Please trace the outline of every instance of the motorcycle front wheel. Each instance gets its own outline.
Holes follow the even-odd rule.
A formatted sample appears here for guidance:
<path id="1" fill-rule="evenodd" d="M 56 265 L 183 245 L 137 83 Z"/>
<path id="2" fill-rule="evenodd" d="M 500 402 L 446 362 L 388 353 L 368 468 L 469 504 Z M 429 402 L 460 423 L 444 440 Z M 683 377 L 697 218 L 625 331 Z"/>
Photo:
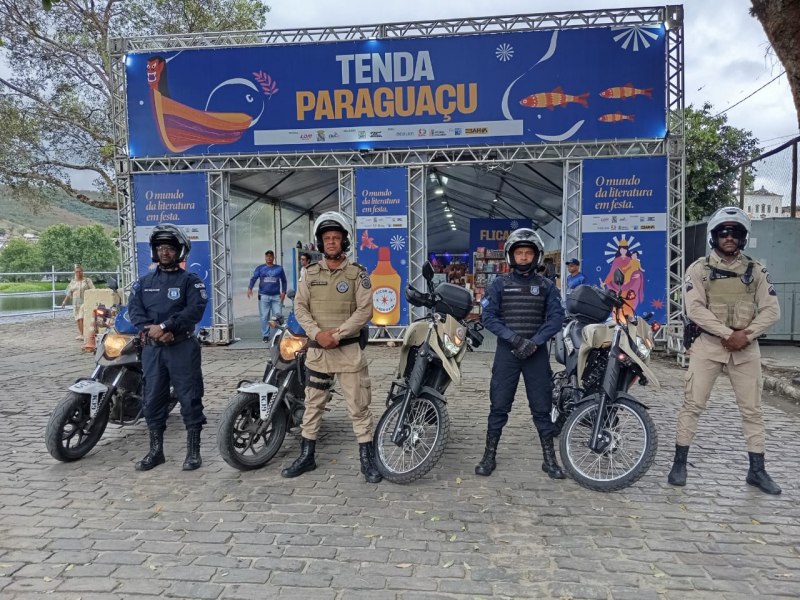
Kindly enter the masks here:
<path id="1" fill-rule="evenodd" d="M 287 433 L 288 414 L 285 407 L 280 399 L 272 398 L 279 403 L 266 427 L 260 416 L 258 394 L 239 393 L 229 403 L 222 415 L 218 426 L 217 437 L 220 454 L 227 464 L 239 470 L 253 470 L 264 466 L 276 455 L 282 444 Z"/>
<path id="2" fill-rule="evenodd" d="M 45 435 L 46 447 L 53 458 L 63 462 L 71 462 L 82 458 L 98 443 L 106 428 L 109 418 L 109 402 L 105 401 L 94 419 L 90 418 L 90 396 L 86 394 L 79 394 L 75 392 L 69 392 L 58 404 L 51 415 L 47 425 Z"/>
<path id="3" fill-rule="evenodd" d="M 601 435 L 605 444 L 601 451 L 594 451 L 588 446 L 594 424 L 598 416 L 598 403 L 593 401 L 584 403 L 576 407 L 565 423 L 560 440 L 560 453 L 566 469 L 577 483 L 589 489 L 606 492 L 622 489 L 633 484 L 645 474 L 653 463 L 657 449 L 657 434 L 655 425 L 645 408 L 639 404 L 625 399 L 621 399 L 606 408 L 605 413 L 602 417 Z"/>
<path id="4" fill-rule="evenodd" d="M 441 457 L 445 448 L 450 426 L 450 420 L 445 404 L 437 398 L 420 397 L 411 399 L 402 428 L 405 440 L 399 446 L 391 440 L 397 424 L 403 402 L 398 400 L 388 408 L 379 421 L 374 436 L 375 464 L 384 479 L 401 484 L 412 482 L 427 474 L 435 465 Z"/>

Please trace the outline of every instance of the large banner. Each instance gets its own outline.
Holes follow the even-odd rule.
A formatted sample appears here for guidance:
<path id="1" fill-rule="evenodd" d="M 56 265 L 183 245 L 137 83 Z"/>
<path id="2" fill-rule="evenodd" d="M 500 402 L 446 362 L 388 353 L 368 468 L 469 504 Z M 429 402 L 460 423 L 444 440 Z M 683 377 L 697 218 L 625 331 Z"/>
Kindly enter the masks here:
<path id="1" fill-rule="evenodd" d="M 581 268 L 589 284 L 626 292 L 633 291 L 634 298 L 629 301 L 639 313 L 653 312 L 656 320 L 665 324 L 668 287 L 667 257 L 667 162 L 665 157 L 647 158 L 620 158 L 587 160 L 582 163 L 582 209 Z M 619 287 L 612 281 L 615 269 L 620 269 L 624 276 L 624 283 Z"/>
<path id="2" fill-rule="evenodd" d="M 137 278 L 156 267 L 152 260 L 149 238 L 154 227 L 163 223 L 170 223 L 180 227 L 191 241 L 191 250 L 183 266 L 187 271 L 195 273 L 205 283 L 207 290 L 211 290 L 207 186 L 205 173 L 187 173 L 183 174 L 142 174 L 133 176 L 133 193 L 135 220 L 135 232 L 137 256 Z M 208 327 L 212 325 L 212 307 L 210 301 L 198 327 Z"/>
<path id="3" fill-rule="evenodd" d="M 356 238 L 354 242 L 359 263 L 366 267 L 370 274 L 373 296 L 373 317 L 371 323 L 376 326 L 407 325 L 409 316 L 405 292 L 408 280 L 409 259 L 408 254 L 408 177 L 406 168 L 386 168 L 382 169 L 358 169 L 355 176 L 356 198 Z"/>
<path id="4" fill-rule="evenodd" d="M 529 219 L 480 219 L 472 218 L 470 221 L 470 266 L 474 253 L 480 248 L 491 249 L 500 249 L 504 248 L 505 242 L 511 232 L 519 228 L 532 228 L 532 221 Z"/>
<path id="5" fill-rule="evenodd" d="M 664 26 L 659 24 L 433 37 L 200 49 L 128 54 L 126 62 L 129 151 L 132 157 L 362 149 L 376 149 L 508 143 L 532 143 L 665 137 L 666 131 L 665 67 L 666 51 Z"/>

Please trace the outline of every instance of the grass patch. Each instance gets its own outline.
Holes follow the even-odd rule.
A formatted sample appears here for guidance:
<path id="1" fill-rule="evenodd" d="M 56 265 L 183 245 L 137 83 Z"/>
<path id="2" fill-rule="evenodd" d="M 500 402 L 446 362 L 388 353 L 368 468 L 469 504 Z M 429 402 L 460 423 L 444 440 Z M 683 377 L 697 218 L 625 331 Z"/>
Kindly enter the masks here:
<path id="1" fill-rule="evenodd" d="M 22 293 L 45 292 L 52 291 L 53 288 L 51 282 L 4 282 L 0 284 L 0 293 Z M 55 282 L 55 290 L 60 291 L 65 290 L 68 284 L 65 282 Z M 95 288 L 107 288 L 106 283 L 95 284 Z"/>

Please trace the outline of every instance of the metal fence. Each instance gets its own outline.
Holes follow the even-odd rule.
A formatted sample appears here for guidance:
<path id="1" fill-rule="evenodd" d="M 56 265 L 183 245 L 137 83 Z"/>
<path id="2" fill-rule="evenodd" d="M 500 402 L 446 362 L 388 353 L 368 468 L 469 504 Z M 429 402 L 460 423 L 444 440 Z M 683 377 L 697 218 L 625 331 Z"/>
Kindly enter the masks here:
<path id="1" fill-rule="evenodd" d="M 798 147 L 800 143 L 800 135 L 764 153 L 752 160 L 742 163 L 735 168 L 739 170 L 738 195 L 738 203 L 741 208 L 750 214 L 751 218 L 794 217 L 800 216 L 797 211 L 798 185 Z M 776 215 L 774 206 L 770 208 L 770 199 L 775 199 L 780 195 L 779 211 Z"/>
<path id="2" fill-rule="evenodd" d="M 778 299 L 781 311 L 781 315 L 780 319 L 767 333 L 766 340 L 800 342 L 800 282 L 785 282 L 783 283 L 775 283 L 774 286 Z"/>
<path id="3" fill-rule="evenodd" d="M 0 292 L 0 320 L 4 319 L 34 316 L 49 314 L 54 318 L 59 314 L 65 314 L 72 311 L 72 307 L 62 308 L 61 303 L 65 294 L 66 290 L 56 288 L 59 281 L 68 281 L 73 275 L 73 271 L 58 271 L 51 267 L 51 271 L 33 272 L 16 272 L 0 273 L 0 282 L 8 282 L 12 277 L 15 282 L 50 282 L 50 290 L 19 292 Z M 119 271 L 84 271 L 84 276 L 94 280 L 113 276 L 119 281 L 120 275 Z"/>

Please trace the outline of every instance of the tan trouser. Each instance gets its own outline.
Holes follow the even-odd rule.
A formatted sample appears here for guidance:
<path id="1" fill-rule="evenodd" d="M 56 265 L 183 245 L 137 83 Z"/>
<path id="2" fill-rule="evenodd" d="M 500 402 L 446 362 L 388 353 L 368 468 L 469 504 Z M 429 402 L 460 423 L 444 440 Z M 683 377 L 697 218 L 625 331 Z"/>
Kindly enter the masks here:
<path id="1" fill-rule="evenodd" d="M 710 360 L 694 353 L 690 356 L 690 364 L 685 380 L 685 400 L 678 414 L 676 440 L 677 445 L 690 446 L 696 433 L 698 420 L 706 408 L 713 385 L 725 366 L 734 390 L 736 400 L 742 419 L 742 425 L 748 452 L 763 453 L 765 449 L 765 432 L 761 401 L 763 383 L 760 360 L 754 360 L 735 365 L 732 359 L 725 365 L 721 362 Z"/>
<path id="2" fill-rule="evenodd" d="M 327 380 L 332 386 L 334 376 L 338 379 L 345 399 L 348 412 L 352 421 L 353 430 L 359 443 L 370 442 L 373 436 L 373 415 L 370 409 L 371 397 L 371 381 L 368 375 L 368 370 L 366 367 L 359 372 L 343 372 L 331 374 L 331 378 Z M 316 440 L 321 426 L 322 417 L 330 395 L 329 389 L 320 389 L 307 384 L 305 399 L 305 409 L 302 425 L 302 437 L 311 440 Z M 318 378 L 313 373 L 310 378 L 310 382 L 324 384 L 326 380 Z"/>

